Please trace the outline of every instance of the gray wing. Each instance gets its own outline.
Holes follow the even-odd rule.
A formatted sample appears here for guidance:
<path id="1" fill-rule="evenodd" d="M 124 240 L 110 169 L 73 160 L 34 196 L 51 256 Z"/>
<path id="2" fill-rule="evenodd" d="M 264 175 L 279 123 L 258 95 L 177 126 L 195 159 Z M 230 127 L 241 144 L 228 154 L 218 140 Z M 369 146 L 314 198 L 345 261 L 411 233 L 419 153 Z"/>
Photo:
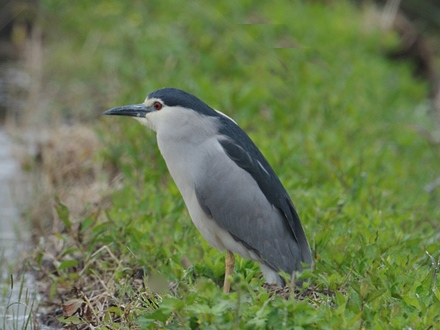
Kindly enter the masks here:
<path id="1" fill-rule="evenodd" d="M 196 196 L 204 212 L 215 220 L 219 225 L 230 233 L 235 239 L 256 253 L 271 268 L 275 270 L 283 270 L 289 273 L 293 271 L 302 269 L 301 262 L 312 264 L 311 252 L 297 213 L 287 193 L 276 175 L 264 157 L 250 139 L 238 126 L 231 122 L 223 122 L 220 133 L 228 138 L 220 138 L 219 142 L 226 153 L 219 152 L 206 158 L 204 171 L 210 174 L 208 179 L 196 180 Z"/>

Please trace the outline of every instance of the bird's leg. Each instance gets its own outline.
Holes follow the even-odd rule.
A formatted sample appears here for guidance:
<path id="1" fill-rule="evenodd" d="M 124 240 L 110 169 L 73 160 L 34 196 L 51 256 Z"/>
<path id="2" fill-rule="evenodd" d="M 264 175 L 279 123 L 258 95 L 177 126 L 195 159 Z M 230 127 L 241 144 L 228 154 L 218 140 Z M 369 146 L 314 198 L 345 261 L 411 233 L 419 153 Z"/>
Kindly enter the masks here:
<path id="1" fill-rule="evenodd" d="M 235 260 L 234 255 L 232 252 L 228 251 L 227 252 L 225 260 L 225 270 L 224 285 L 223 292 L 225 293 L 229 293 L 230 291 L 230 282 L 228 281 L 228 277 L 232 275 L 235 263 Z"/>

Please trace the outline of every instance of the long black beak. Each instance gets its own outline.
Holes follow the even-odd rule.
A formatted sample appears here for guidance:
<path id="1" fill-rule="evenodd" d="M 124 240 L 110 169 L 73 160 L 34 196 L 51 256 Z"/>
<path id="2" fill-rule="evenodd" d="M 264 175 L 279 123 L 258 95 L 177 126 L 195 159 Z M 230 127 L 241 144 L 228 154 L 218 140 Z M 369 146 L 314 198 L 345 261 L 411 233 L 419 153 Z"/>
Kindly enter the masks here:
<path id="1" fill-rule="evenodd" d="M 129 105 L 113 108 L 104 112 L 103 115 L 116 115 L 121 116 L 140 117 L 145 117 L 146 114 L 152 111 L 151 109 L 147 107 L 143 104 L 137 104 L 133 105 Z"/>

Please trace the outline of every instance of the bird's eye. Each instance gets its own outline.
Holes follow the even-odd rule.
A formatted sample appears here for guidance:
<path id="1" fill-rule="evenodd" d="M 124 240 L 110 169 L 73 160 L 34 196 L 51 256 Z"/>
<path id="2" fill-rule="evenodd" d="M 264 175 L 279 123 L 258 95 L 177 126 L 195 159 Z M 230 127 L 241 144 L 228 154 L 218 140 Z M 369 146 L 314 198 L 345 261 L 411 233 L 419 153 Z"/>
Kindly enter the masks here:
<path id="1" fill-rule="evenodd" d="M 155 110 L 161 110 L 163 106 L 162 103 L 161 103 L 157 101 L 153 103 L 153 106 Z"/>

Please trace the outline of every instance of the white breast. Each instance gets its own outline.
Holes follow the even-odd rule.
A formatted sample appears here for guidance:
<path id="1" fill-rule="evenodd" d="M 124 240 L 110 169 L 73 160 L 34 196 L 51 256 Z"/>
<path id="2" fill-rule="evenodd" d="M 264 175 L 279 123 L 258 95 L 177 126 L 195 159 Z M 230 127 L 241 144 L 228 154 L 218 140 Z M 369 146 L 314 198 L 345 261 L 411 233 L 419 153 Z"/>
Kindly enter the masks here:
<path id="1" fill-rule="evenodd" d="M 201 207 L 197 198 L 194 185 L 196 176 L 199 176 L 198 169 L 204 168 L 201 163 L 205 158 L 204 150 L 208 150 L 213 153 L 221 153 L 225 155 L 223 149 L 214 134 L 209 137 L 205 137 L 202 142 L 198 141 L 196 146 L 194 141 L 188 141 L 184 139 L 169 141 L 170 136 L 158 134 L 158 145 L 169 171 L 182 195 L 193 223 L 210 245 L 222 251 L 227 250 L 253 260 L 258 261 L 262 261 L 253 251 L 249 251 L 244 245 L 237 241 L 225 230 L 218 225 L 214 219 L 208 217 Z"/>

